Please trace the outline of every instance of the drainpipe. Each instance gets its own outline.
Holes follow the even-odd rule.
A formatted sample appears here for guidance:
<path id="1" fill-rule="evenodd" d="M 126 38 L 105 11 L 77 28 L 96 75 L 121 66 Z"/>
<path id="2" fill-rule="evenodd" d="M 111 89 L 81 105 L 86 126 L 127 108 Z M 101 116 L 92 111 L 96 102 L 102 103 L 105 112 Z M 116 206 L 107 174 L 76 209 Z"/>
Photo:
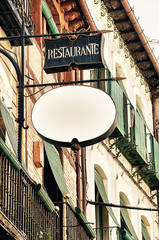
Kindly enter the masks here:
<path id="1" fill-rule="evenodd" d="M 82 185 L 83 201 L 83 211 L 86 217 L 86 203 L 87 205 L 86 199 L 87 195 L 86 197 L 86 159 L 85 155 L 86 151 L 86 148 L 82 147 L 81 150 L 81 158 L 82 174 Z M 83 80 L 84 80 L 84 70 L 81 70 L 80 73 L 80 79 Z M 79 72 L 78 73 L 79 75 Z"/>
<path id="2" fill-rule="evenodd" d="M 90 26 L 91 29 L 89 29 L 93 31 L 97 30 L 97 28 L 91 15 L 88 8 L 87 4 L 85 0 L 78 0 L 78 2 L 83 13 L 87 21 Z"/>
<path id="3" fill-rule="evenodd" d="M 157 141 L 157 137 L 156 124 L 156 99 L 152 99 L 152 104 L 153 118 L 153 122 L 154 132 L 154 136 Z"/>
<path id="4" fill-rule="evenodd" d="M 152 63 L 157 73 L 159 74 L 159 65 L 157 61 L 155 56 L 154 55 L 146 38 L 134 14 L 130 5 L 127 0 L 121 0 L 121 2 L 129 18 L 132 23 L 134 28 L 138 35 L 138 36 L 142 43 Z"/>
<path id="5" fill-rule="evenodd" d="M 80 177 L 81 179 L 81 173 L 80 175 L 81 169 L 80 152 L 78 151 L 76 158 L 75 156 L 76 160 L 76 179 L 77 183 L 76 181 L 77 185 L 77 205 L 81 210 L 81 181 Z"/>
<path id="6" fill-rule="evenodd" d="M 82 150 L 78 151 L 77 155 L 76 156 L 76 174 L 77 190 L 77 205 L 81 210 L 82 205 L 81 207 L 81 160 L 80 151 Z M 75 80 L 75 81 L 79 81 L 80 80 L 79 71 L 76 67 L 74 74 Z M 73 72 L 72 70 L 71 72 Z"/>
<path id="7" fill-rule="evenodd" d="M 85 150 L 84 146 L 81 150 L 81 155 L 82 169 L 82 181 L 83 189 L 82 187 L 83 193 L 83 211 L 86 216 L 86 203 L 87 205 L 86 198 L 86 167 L 85 154 Z"/>
<path id="8" fill-rule="evenodd" d="M 55 34 L 59 33 L 59 31 L 55 22 L 48 6 L 45 0 L 42 0 L 42 11 L 45 16 L 47 20 L 47 22 L 53 34 Z M 59 38 L 59 36 L 55 36 L 55 38 Z"/>
<path id="9" fill-rule="evenodd" d="M 154 132 L 154 136 L 157 141 L 159 141 L 157 138 L 157 134 L 156 123 L 156 101 L 155 97 L 152 101 L 153 113 L 153 120 Z M 157 190 L 157 204 L 159 208 L 159 190 Z M 158 216 L 158 223 L 159 221 L 159 214 Z"/>

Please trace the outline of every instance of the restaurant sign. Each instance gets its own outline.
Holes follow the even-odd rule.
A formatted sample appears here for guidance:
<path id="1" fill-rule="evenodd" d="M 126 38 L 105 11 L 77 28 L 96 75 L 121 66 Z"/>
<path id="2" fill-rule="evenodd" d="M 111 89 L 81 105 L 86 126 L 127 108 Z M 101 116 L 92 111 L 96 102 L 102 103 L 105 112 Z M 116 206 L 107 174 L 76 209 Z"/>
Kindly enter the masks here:
<path id="1" fill-rule="evenodd" d="M 78 67 L 78 69 L 100 68 L 104 67 L 102 59 L 102 54 L 103 44 L 102 33 L 94 35 L 89 36 L 85 35 L 79 35 L 75 40 L 68 37 L 64 37 L 57 39 L 54 40 L 50 39 L 45 39 L 46 53 L 44 69 L 47 73 L 51 73 L 68 71 L 70 67 Z"/>

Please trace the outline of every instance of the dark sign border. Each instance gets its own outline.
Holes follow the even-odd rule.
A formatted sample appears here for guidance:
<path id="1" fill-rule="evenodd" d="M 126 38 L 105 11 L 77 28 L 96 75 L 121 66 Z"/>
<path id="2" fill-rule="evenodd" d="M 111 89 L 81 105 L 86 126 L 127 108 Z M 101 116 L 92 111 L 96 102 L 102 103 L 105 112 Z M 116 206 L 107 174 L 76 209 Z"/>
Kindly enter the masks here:
<path id="1" fill-rule="evenodd" d="M 102 53 L 103 45 L 103 38 L 101 33 L 97 34 L 91 35 L 84 35 L 82 34 L 78 36 L 75 40 L 67 36 L 66 37 L 62 37 L 58 39 L 45 39 L 45 62 L 44 69 L 46 73 L 50 73 L 63 72 L 68 71 L 72 66 L 72 68 L 77 67 L 82 70 L 86 69 L 97 68 L 103 68 L 104 66 L 102 59 L 103 57 Z M 97 54 L 91 54 L 88 56 L 83 55 L 83 56 L 68 57 L 62 58 L 58 58 L 47 59 L 49 58 L 48 53 L 49 50 L 53 52 L 55 48 L 56 49 L 56 53 L 62 49 L 81 48 L 86 46 L 86 44 L 94 44 L 99 45 L 99 53 Z M 61 52 L 58 53 L 62 54 Z M 92 48 L 93 50 L 93 45 Z"/>

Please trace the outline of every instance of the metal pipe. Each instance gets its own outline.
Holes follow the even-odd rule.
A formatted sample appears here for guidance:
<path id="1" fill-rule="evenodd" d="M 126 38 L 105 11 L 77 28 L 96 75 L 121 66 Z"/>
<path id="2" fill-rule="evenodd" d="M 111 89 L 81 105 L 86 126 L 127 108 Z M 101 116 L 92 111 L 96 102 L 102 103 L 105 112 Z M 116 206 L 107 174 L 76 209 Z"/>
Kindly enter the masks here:
<path id="1" fill-rule="evenodd" d="M 14 59 L 8 52 L 1 48 L 0 49 L 0 53 L 1 53 L 7 57 L 11 62 L 13 65 L 16 71 L 18 79 L 18 82 L 22 81 L 21 80 L 21 73 L 18 65 Z"/>
<path id="2" fill-rule="evenodd" d="M 76 157 L 76 170 L 77 186 L 77 205 L 81 210 L 81 159 L 79 151 L 78 150 Z M 75 82 L 81 81 L 80 80 L 79 71 L 76 67 L 75 72 Z"/>
<path id="3" fill-rule="evenodd" d="M 153 120 L 154 134 L 155 139 L 157 140 L 157 135 L 156 122 L 156 101 L 155 97 L 152 101 L 152 106 Z"/>
<path id="4" fill-rule="evenodd" d="M 80 71 L 77 67 L 75 70 L 75 81 L 80 81 Z M 82 79 L 81 78 L 81 80 L 82 80 Z"/>
<path id="5" fill-rule="evenodd" d="M 78 0 L 78 2 L 82 11 L 83 12 L 86 19 L 87 19 L 88 23 L 90 26 L 91 30 L 96 30 L 97 28 L 91 15 L 88 9 L 89 9 L 85 0 Z"/>
<path id="6" fill-rule="evenodd" d="M 53 34 L 57 34 L 58 33 L 59 35 L 59 31 L 54 20 L 49 8 L 45 0 L 42 0 L 42 11 L 46 18 L 49 26 Z M 58 38 L 58 36 L 55 37 Z"/>
<path id="7" fill-rule="evenodd" d="M 117 208 L 121 208 L 134 210 L 138 210 L 151 211 L 155 211 L 159 212 L 159 209 L 155 208 L 157 209 L 151 208 L 145 208 L 130 206 L 120 205 L 109 203 L 99 202 L 91 201 L 87 200 L 88 205 L 89 204 L 101 206 L 105 206 Z"/>
<path id="8" fill-rule="evenodd" d="M 76 172 L 77 186 L 77 205 L 81 210 L 81 179 L 80 181 L 81 177 L 81 168 L 80 170 L 81 166 L 81 163 L 80 158 L 79 151 L 78 151 L 75 157 L 76 157 Z"/>
<path id="9" fill-rule="evenodd" d="M 83 211 L 86 216 L 86 207 L 87 203 L 86 198 L 86 168 L 85 164 L 86 166 L 85 157 L 85 148 L 83 148 L 85 147 L 81 148 L 81 155 L 82 169 L 82 176 L 83 190 L 82 188 L 83 192 Z"/>
<path id="10" fill-rule="evenodd" d="M 24 87 L 23 89 L 24 81 L 24 75 L 25 67 L 24 56 L 25 38 L 24 39 L 25 30 L 24 17 L 22 17 L 22 37 L 21 41 L 22 43 L 21 47 L 22 63 L 21 80 L 19 81 L 18 96 L 18 161 L 21 162 L 22 162 L 22 128 L 26 129 L 29 127 L 24 127 L 24 94 Z"/>
<path id="11" fill-rule="evenodd" d="M 79 83 L 87 83 L 94 82 L 109 81 L 117 81 L 127 79 L 125 78 L 120 77 L 117 77 L 113 78 L 109 78 L 105 79 L 104 77 L 104 79 L 90 80 L 82 80 L 76 81 L 62 82 L 52 83 L 40 84 L 26 85 L 22 86 L 25 88 L 34 87 L 54 86 L 63 85 L 67 85 Z"/>
<path id="12" fill-rule="evenodd" d="M 27 35 L 23 36 L 25 39 L 30 38 L 47 37 L 53 36 L 51 37 L 60 36 L 67 36 L 78 35 L 87 34 L 102 33 L 108 33 L 113 31 L 111 30 L 96 30 L 94 31 L 77 32 L 73 32 L 65 33 L 47 34 L 41 34 L 31 35 Z M 21 36 L 9 36 L 7 37 L 0 37 L 0 41 L 4 41 L 9 40 L 7 41 L 15 39 L 20 39 L 23 37 Z"/>
<path id="13" fill-rule="evenodd" d="M 87 206 L 86 197 L 86 168 L 85 153 L 85 149 L 83 146 L 81 149 L 81 158 L 82 174 L 82 184 L 83 200 L 83 211 L 86 216 L 86 204 Z M 76 76 L 78 72 L 78 77 L 79 77 L 83 83 L 84 78 L 84 70 L 82 70 L 79 72 L 79 70 L 76 72 Z M 79 74 L 80 72 L 80 78 L 79 75 Z"/>

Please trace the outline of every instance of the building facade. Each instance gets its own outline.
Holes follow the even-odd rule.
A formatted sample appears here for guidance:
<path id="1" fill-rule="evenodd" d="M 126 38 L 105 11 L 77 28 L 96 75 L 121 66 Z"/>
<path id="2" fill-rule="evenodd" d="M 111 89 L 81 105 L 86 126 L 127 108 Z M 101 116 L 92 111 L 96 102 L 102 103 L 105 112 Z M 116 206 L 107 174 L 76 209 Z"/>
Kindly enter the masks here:
<path id="1" fill-rule="evenodd" d="M 158 132 L 159 116 L 158 110 L 159 100 L 158 94 L 159 80 L 159 65 L 127 0 L 109 0 L 105 1 L 95 0 L 63 0 L 59 1 L 55 0 L 9 0 L 0 2 L 1 15 L 0 20 L 0 66 L 0 84 L 1 88 L 0 95 L 0 213 L 0 239 L 58 239 L 86 239 L 109 240 L 131 239 L 140 240 L 158 239 L 159 234 L 158 217 L 159 156 Z M 110 95 L 116 105 L 117 113 L 117 124 L 115 130 L 106 140 L 87 147 L 80 148 L 77 152 L 71 149 L 53 145 L 41 139 L 34 128 L 32 122 L 32 110 L 39 97 L 56 87 L 52 84 L 87 80 L 107 79 L 104 82 L 95 81 L 87 84 L 106 92 Z M 44 39 L 58 39 L 62 33 L 75 33 L 67 37 L 77 39 L 76 33 L 94 31 L 95 35 L 99 30 L 103 32 L 104 45 L 102 50 L 103 56 L 104 68 L 80 70 L 74 65 L 70 66 L 69 71 L 47 74 L 44 70 L 44 65 L 46 53 Z M 40 84 L 50 84 L 49 86 Z"/>

